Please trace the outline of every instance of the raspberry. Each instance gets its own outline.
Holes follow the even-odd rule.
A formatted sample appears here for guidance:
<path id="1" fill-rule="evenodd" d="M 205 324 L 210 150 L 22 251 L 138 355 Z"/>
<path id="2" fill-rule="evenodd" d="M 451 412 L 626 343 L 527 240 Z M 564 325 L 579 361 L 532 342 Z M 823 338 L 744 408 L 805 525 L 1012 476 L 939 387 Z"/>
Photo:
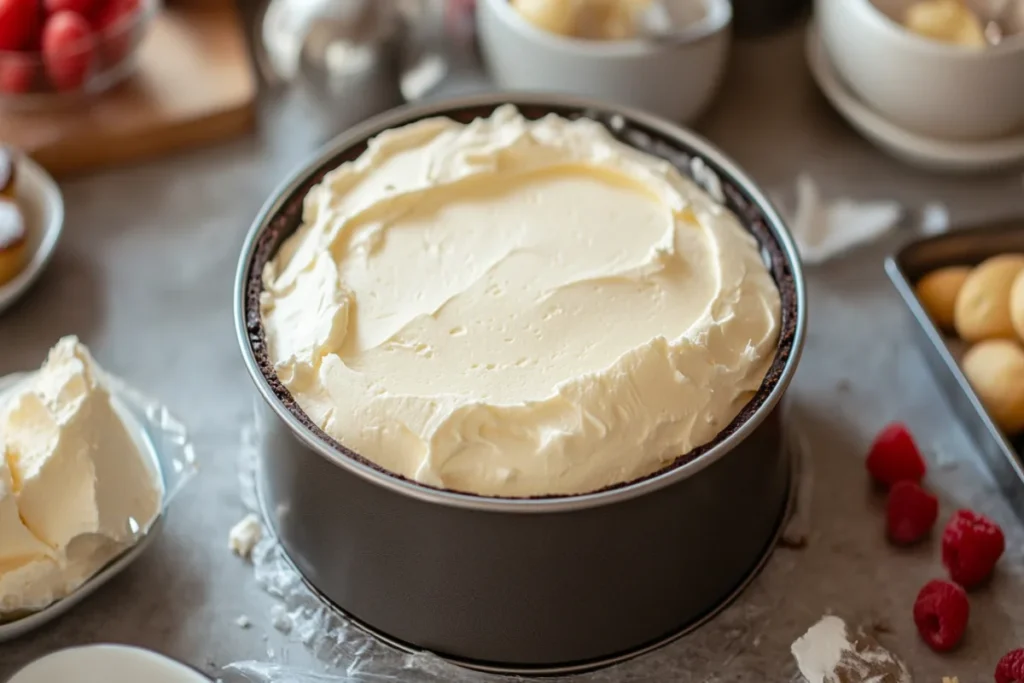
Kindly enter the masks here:
<path id="1" fill-rule="evenodd" d="M 921 637 L 934 651 L 949 651 L 958 644 L 964 635 L 968 620 L 970 608 L 966 594 L 960 586 L 943 580 L 931 580 L 921 589 L 914 604 L 913 611 L 914 620 Z"/>
<path id="2" fill-rule="evenodd" d="M 996 683 L 1024 683 L 1024 648 L 1019 648 L 1008 653 L 1001 658 L 997 665 L 995 672 L 995 679 Z"/>
<path id="3" fill-rule="evenodd" d="M 0 51 L 17 51 L 28 47 L 39 30 L 39 15 L 35 0 L 0 0 Z"/>
<path id="4" fill-rule="evenodd" d="M 904 545 L 914 543 L 927 535 L 937 520 L 939 506 L 937 497 L 924 489 L 915 482 L 905 480 L 896 483 L 890 491 L 887 506 L 887 529 L 890 540 L 897 544 Z"/>
<path id="5" fill-rule="evenodd" d="M 72 11 L 86 18 L 91 17 L 96 11 L 100 3 L 98 0 L 43 0 L 43 7 L 48 14 L 53 14 L 62 11 Z"/>
<path id="6" fill-rule="evenodd" d="M 866 460 L 866 468 L 874 479 L 887 486 L 891 486 L 900 481 L 908 480 L 918 482 L 924 477 L 926 465 L 912 436 L 905 424 L 897 422 L 887 426 L 876 436 Z"/>
<path id="7" fill-rule="evenodd" d="M 103 57 L 107 64 L 114 65 L 121 63 L 128 55 L 131 50 L 133 38 L 132 23 L 142 9 L 140 0 L 108 0 L 98 11 L 93 23 L 96 31 L 101 37 L 101 49 Z"/>
<path id="8" fill-rule="evenodd" d="M 87 21 L 78 14 L 68 11 L 61 11 L 49 16 L 43 30 L 42 51 L 47 72 L 54 85 L 60 90 L 73 90 L 82 86 L 86 80 L 92 66 L 95 50 L 92 31 Z"/>
<path id="9" fill-rule="evenodd" d="M 0 55 L 0 93 L 15 94 L 27 92 L 31 89 L 35 75 L 35 68 L 30 59 L 18 54 Z"/>
<path id="10" fill-rule="evenodd" d="M 1001 528 L 987 517 L 968 510 L 957 510 L 945 528 L 942 538 L 942 560 L 954 581 L 966 588 L 972 588 L 985 580 L 991 573 L 996 563 L 1005 550 L 1005 539 Z"/>

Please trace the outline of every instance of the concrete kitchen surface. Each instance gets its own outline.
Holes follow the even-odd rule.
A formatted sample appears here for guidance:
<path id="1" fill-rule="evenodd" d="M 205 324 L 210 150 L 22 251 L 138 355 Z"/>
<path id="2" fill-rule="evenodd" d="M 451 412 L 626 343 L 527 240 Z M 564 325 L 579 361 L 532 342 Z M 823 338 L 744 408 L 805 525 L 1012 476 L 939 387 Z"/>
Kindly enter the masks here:
<path id="1" fill-rule="evenodd" d="M 67 208 L 66 235 L 40 284 L 0 318 L 0 375 L 36 367 L 60 335 L 79 334 L 104 367 L 166 403 L 191 429 L 201 472 L 173 504 L 164 535 L 135 565 L 67 615 L 42 630 L 0 647 L 0 681 L 31 660 L 56 648 L 99 641 L 129 643 L 162 651 L 213 674 L 228 661 L 270 658 L 314 666 L 303 645 L 273 629 L 269 613 L 273 601 L 257 587 L 251 568 L 227 551 L 227 531 L 244 515 L 236 470 L 241 431 L 250 418 L 254 393 L 240 359 L 231 314 L 232 282 L 240 245 L 252 219 L 275 185 L 328 134 L 307 99 L 269 91 L 263 98 L 259 133 L 218 147 L 63 182 Z M 922 683 L 957 674 L 962 683 L 988 682 L 1001 654 L 1024 643 L 1024 531 L 975 459 L 975 449 L 945 403 L 911 338 L 900 302 L 882 270 L 882 258 L 911 234 L 906 229 L 824 267 L 808 268 L 810 325 L 805 354 L 791 394 L 798 404 L 813 471 L 809 544 L 801 550 L 780 548 L 754 583 L 731 607 L 700 630 L 652 654 L 583 680 L 704 682 L 792 681 L 796 671 L 788 650 L 792 641 L 827 611 L 880 630 L 880 639 L 904 658 Z M 1020 172 L 969 178 L 932 175 L 892 161 L 857 136 L 824 102 L 803 65 L 803 29 L 796 28 L 775 37 L 737 44 L 723 96 L 697 128 L 730 155 L 771 193 L 791 197 L 797 173 L 812 174 L 827 196 L 897 199 L 913 209 L 933 200 L 945 203 L 956 226 L 1018 214 L 1024 229 L 1024 189 Z M 925 580 L 943 576 L 936 538 L 910 550 L 896 550 L 885 541 L 883 503 L 868 487 L 861 460 L 874 432 L 890 420 L 903 419 L 914 429 L 931 464 L 929 482 L 940 494 L 943 520 L 958 506 L 969 506 L 993 516 L 1007 532 L 1008 548 L 992 584 L 972 594 L 971 624 L 963 646 L 949 655 L 934 654 L 918 639 L 910 613 L 914 597 Z M 248 630 L 236 625 L 241 614 L 253 622 Z"/>

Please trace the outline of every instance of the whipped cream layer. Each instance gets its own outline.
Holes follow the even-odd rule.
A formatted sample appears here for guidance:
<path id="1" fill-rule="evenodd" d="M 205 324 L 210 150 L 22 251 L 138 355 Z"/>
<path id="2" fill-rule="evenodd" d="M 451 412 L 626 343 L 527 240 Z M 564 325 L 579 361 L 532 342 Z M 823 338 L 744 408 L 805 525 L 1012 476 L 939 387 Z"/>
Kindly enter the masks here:
<path id="1" fill-rule="evenodd" d="M 754 240 L 731 214 L 668 163 L 619 143 L 598 122 L 550 116 L 530 122 L 508 105 L 466 126 L 443 117 L 425 120 L 378 135 L 359 158 L 332 171 L 305 197 L 303 224 L 266 267 L 261 307 L 269 354 L 279 378 L 311 420 L 344 445 L 386 469 L 419 482 L 458 491 L 510 497 L 589 492 L 647 475 L 716 437 L 759 388 L 776 353 L 781 299 Z"/>
<path id="2" fill-rule="evenodd" d="M 0 613 L 38 609 L 69 594 L 130 545 L 153 524 L 162 503 L 161 487 L 111 402 L 111 398 L 100 378 L 100 371 L 85 347 L 72 337 L 62 339 L 51 351 L 43 367 L 9 394 L 0 397 Z"/>

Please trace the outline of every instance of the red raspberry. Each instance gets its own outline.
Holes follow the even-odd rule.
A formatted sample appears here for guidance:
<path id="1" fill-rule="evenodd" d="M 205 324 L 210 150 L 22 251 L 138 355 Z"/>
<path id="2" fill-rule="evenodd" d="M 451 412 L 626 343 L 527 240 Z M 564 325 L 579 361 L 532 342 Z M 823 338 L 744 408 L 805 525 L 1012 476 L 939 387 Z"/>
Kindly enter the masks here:
<path id="1" fill-rule="evenodd" d="M 68 11 L 62 11 L 49 16 L 43 30 L 42 48 L 44 61 L 48 75 L 55 86 L 61 90 L 73 90 L 82 86 L 91 70 L 95 53 L 94 37 L 87 21 L 78 14 Z"/>
<path id="2" fill-rule="evenodd" d="M 900 481 L 908 480 L 918 482 L 924 477 L 926 466 L 912 435 L 905 424 L 897 422 L 887 426 L 876 436 L 866 460 L 866 468 L 874 479 L 887 486 L 891 486 Z"/>
<path id="3" fill-rule="evenodd" d="M 943 580 L 931 580 L 918 593 L 913 609 L 914 621 L 923 640 L 935 651 L 948 651 L 959 643 L 963 636 L 967 625 L 970 608 L 966 594 L 960 586 Z"/>
<path id="4" fill-rule="evenodd" d="M 28 92 L 32 86 L 36 70 L 31 60 L 19 54 L 0 55 L 0 93 L 17 94 Z"/>
<path id="5" fill-rule="evenodd" d="M 1024 683 L 1024 648 L 1019 648 L 1008 653 L 1001 658 L 997 665 L 995 672 L 995 679 L 996 683 Z"/>
<path id="6" fill-rule="evenodd" d="M 101 48 L 105 62 L 110 65 L 117 65 L 126 58 L 131 50 L 133 43 L 133 21 L 142 8 L 141 0 L 108 0 L 105 4 L 100 7 L 93 22 L 94 29 L 100 37 Z"/>
<path id="7" fill-rule="evenodd" d="M 49 14 L 53 14 L 60 11 L 72 11 L 86 18 L 91 18 L 100 6 L 100 0 L 43 0 L 43 4 L 45 11 Z"/>
<path id="8" fill-rule="evenodd" d="M 985 580 L 991 573 L 1005 549 L 1005 540 L 1002 530 L 989 518 L 971 511 L 962 509 L 955 512 L 945 529 L 942 538 L 942 560 L 953 580 L 966 588 L 972 588 Z"/>
<path id="9" fill-rule="evenodd" d="M 937 520 L 939 506 L 937 497 L 924 489 L 917 482 L 903 480 L 896 483 L 890 491 L 887 504 L 887 529 L 890 540 L 897 544 L 903 545 L 912 544 L 927 535 Z"/>
<path id="10" fill-rule="evenodd" d="M 29 47 L 39 31 L 39 15 L 35 0 L 0 0 L 0 51 L 16 51 Z"/>

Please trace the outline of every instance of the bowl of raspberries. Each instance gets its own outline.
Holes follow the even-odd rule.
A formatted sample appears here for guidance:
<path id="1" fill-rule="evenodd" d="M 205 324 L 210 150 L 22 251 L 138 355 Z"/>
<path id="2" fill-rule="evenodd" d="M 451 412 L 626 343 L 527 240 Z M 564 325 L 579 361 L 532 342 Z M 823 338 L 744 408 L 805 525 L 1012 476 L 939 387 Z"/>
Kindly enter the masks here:
<path id="1" fill-rule="evenodd" d="M 0 0 L 0 108 L 35 108 L 105 91 L 128 76 L 135 67 L 135 57 L 146 30 L 159 8 L 159 0 Z"/>

